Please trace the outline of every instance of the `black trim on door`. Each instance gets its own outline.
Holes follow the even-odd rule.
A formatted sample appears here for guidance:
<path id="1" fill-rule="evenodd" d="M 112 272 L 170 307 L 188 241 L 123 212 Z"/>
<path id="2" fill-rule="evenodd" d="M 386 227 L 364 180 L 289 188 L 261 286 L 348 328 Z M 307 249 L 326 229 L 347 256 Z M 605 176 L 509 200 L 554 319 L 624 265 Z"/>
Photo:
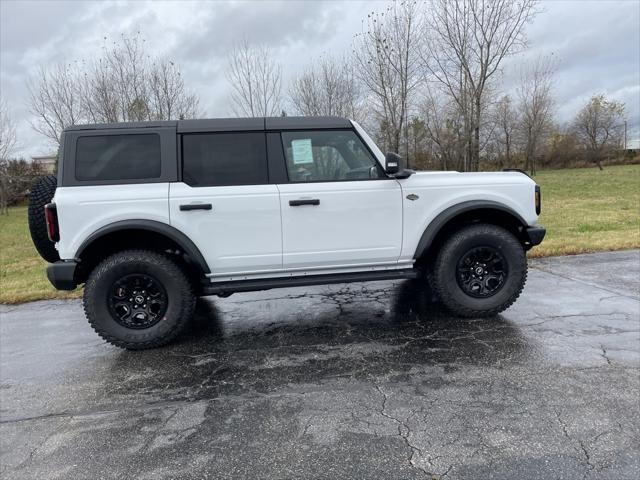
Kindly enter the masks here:
<path id="1" fill-rule="evenodd" d="M 297 206 L 310 205 L 317 206 L 321 203 L 319 199 L 302 199 L 300 200 L 291 200 L 289 201 L 289 205 L 293 207 Z"/>
<path id="2" fill-rule="evenodd" d="M 183 204 L 179 206 L 179 210 L 182 211 L 205 210 L 208 210 L 206 211 L 212 210 L 212 204 L 208 203 L 206 204 Z"/>

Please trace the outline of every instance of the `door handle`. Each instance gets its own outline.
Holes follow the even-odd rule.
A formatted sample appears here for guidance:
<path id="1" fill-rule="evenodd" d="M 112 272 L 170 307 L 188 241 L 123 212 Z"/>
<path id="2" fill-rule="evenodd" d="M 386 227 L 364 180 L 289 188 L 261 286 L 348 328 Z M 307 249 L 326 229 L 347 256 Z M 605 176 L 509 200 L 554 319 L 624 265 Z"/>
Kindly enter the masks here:
<path id="1" fill-rule="evenodd" d="M 301 200 L 291 200 L 289 201 L 289 205 L 293 207 L 294 206 L 311 205 L 316 206 L 320 204 L 320 200 L 318 199 L 303 199 Z"/>
<path id="2" fill-rule="evenodd" d="M 180 211 L 204 210 L 212 210 L 212 204 L 208 203 L 209 204 L 184 204 L 179 206 Z"/>

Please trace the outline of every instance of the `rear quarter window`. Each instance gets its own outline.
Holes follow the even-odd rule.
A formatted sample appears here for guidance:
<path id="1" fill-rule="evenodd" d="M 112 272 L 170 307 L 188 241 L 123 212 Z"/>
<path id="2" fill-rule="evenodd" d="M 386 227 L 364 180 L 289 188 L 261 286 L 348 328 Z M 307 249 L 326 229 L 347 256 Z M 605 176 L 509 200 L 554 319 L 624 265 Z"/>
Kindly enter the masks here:
<path id="1" fill-rule="evenodd" d="M 75 178 L 80 181 L 107 181 L 149 179 L 159 178 L 161 174 L 161 156 L 160 137 L 156 134 L 131 134 L 127 135 L 100 135 L 79 137 L 76 144 L 75 167 Z"/>

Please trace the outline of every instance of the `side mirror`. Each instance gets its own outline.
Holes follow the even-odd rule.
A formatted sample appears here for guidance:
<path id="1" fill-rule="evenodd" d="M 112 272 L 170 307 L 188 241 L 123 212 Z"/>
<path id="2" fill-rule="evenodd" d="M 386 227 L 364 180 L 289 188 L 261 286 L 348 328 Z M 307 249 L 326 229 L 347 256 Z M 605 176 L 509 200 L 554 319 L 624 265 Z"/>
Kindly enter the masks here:
<path id="1" fill-rule="evenodd" d="M 402 158 L 397 153 L 393 152 L 387 152 L 385 159 L 386 166 L 385 167 L 385 172 L 390 175 L 394 175 L 401 171 L 402 167 L 401 166 Z"/>

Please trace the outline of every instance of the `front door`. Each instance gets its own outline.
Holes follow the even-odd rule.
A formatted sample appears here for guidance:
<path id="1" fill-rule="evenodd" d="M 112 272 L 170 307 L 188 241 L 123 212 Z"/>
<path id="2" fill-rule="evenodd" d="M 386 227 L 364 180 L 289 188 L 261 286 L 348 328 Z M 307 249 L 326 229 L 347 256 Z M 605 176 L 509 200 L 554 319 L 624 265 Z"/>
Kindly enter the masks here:
<path id="1" fill-rule="evenodd" d="M 170 223 L 189 236 L 204 256 L 214 277 L 228 278 L 243 274 L 258 274 L 282 270 L 282 243 L 279 194 L 276 185 L 268 184 L 267 163 L 264 132 L 234 133 L 202 133 L 186 134 L 182 135 L 183 182 L 170 184 Z"/>
<path id="2" fill-rule="evenodd" d="M 371 153 L 352 130 L 282 131 L 282 138 L 289 182 L 279 185 L 282 215 L 283 253 L 283 267 L 287 270 L 342 269 L 362 269 L 368 266 L 385 267 L 397 264 L 402 244 L 402 201 L 401 188 L 396 180 L 386 177 Z"/>

